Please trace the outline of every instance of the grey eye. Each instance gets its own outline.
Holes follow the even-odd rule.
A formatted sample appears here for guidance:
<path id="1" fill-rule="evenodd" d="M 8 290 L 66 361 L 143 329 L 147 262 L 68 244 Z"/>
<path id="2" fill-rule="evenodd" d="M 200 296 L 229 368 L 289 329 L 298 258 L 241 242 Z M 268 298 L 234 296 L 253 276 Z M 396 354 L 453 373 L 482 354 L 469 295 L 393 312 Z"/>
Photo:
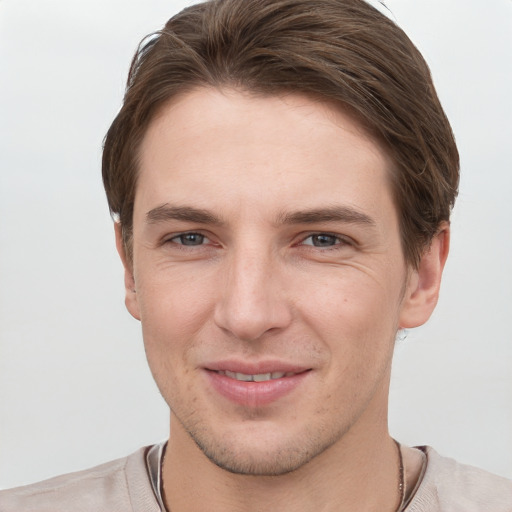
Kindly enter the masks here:
<path id="1" fill-rule="evenodd" d="M 172 240 L 183 245 L 190 246 L 195 246 L 202 245 L 207 237 L 198 233 L 185 233 L 173 238 Z"/>
<path id="2" fill-rule="evenodd" d="M 306 245 L 311 245 L 315 247 L 328 247 L 336 245 L 339 243 L 339 238 L 334 235 L 320 233 L 322 234 L 318 234 L 312 235 L 305 239 L 303 243 Z"/>

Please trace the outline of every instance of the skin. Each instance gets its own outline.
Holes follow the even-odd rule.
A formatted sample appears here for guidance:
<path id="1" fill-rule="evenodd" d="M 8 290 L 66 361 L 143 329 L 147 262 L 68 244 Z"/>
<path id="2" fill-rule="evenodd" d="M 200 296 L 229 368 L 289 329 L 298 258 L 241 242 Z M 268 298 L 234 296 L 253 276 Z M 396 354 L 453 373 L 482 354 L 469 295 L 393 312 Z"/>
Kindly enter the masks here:
<path id="1" fill-rule="evenodd" d="M 437 301 L 442 270 L 448 251 L 449 228 L 444 224 L 416 270 L 405 263 L 401 247 L 397 211 L 393 203 L 389 178 L 393 165 L 383 148 L 363 131 L 357 121 L 337 107 L 299 95 L 261 98 L 241 91 L 199 88 L 179 97 L 164 107 L 148 128 L 140 150 L 140 171 L 135 200 L 133 231 L 133 262 L 126 259 L 117 225 L 117 244 L 125 265 L 126 307 L 141 322 L 147 357 L 156 382 L 171 411 L 171 431 L 163 471 L 165 500 L 173 512 L 201 510 L 328 510 L 395 510 L 398 505 L 398 454 L 387 428 L 387 402 L 392 355 L 397 328 L 419 326 L 428 319 Z M 209 367 L 225 360 L 256 368 L 264 362 L 307 370 L 293 390 L 269 403 L 259 403 L 257 397 L 236 404 L 211 386 Z"/>

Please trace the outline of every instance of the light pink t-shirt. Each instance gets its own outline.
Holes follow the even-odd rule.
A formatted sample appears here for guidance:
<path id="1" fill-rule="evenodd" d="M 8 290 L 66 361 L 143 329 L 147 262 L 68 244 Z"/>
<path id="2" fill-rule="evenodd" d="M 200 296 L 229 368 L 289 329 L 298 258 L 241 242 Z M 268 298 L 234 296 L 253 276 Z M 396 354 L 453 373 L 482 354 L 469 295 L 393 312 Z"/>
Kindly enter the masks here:
<path id="1" fill-rule="evenodd" d="M 53 478 L 39 483 L 0 492 L 0 512 L 163 512 L 158 496 L 159 470 L 162 446 L 141 448 L 132 455 L 90 469 Z M 431 447 L 423 448 L 427 456 L 427 467 L 421 482 L 405 511 L 410 512 L 512 512 L 512 481 L 503 478 L 474 467 L 460 464 L 452 459 L 440 456 Z"/>

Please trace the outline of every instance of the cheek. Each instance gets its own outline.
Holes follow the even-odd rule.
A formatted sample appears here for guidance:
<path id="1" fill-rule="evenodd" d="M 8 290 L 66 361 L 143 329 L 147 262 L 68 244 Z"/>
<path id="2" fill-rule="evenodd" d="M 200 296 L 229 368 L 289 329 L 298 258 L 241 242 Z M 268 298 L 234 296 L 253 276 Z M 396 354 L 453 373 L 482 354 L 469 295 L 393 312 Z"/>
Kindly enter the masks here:
<path id="1" fill-rule="evenodd" d="M 201 313 L 198 303 L 175 289 L 175 293 L 169 293 L 167 287 L 161 283 L 150 288 L 143 288 L 140 293 L 140 305 L 143 339 L 148 365 L 161 394 L 170 406 L 176 404 L 178 393 L 188 381 L 187 375 L 189 368 L 187 355 L 194 345 L 194 341 L 197 337 L 198 328 L 201 324 Z"/>
<path id="2" fill-rule="evenodd" d="M 165 272 L 154 272 L 139 281 L 137 290 L 145 350 L 150 368 L 164 396 L 166 395 L 164 388 L 175 388 L 178 375 L 182 377 L 188 367 L 187 360 L 187 354 L 194 348 L 196 341 L 201 338 L 200 333 L 210 316 L 211 304 L 207 294 L 204 280 L 177 273 Z"/>
<path id="3" fill-rule="evenodd" d="M 137 283 L 137 292 L 142 324 L 151 336 L 162 337 L 172 336 L 176 342 L 181 336 L 191 334 L 200 327 L 202 319 L 207 316 L 211 306 L 211 290 L 215 288 L 210 277 L 202 271 L 189 269 L 185 266 L 181 268 L 175 268 L 149 264 L 146 268 L 152 268 L 152 272 L 146 272 L 138 276 Z"/>
<path id="4" fill-rule="evenodd" d="M 398 323 L 401 296 L 400 279 L 391 277 L 384 279 L 378 279 L 356 269 L 346 269 L 342 272 L 334 273 L 320 286 L 316 285 L 308 290 L 303 290 L 304 296 L 308 298 L 300 306 L 305 320 L 327 346 L 328 351 L 337 353 L 333 360 L 347 363 L 355 358 L 370 361 L 383 352 L 387 354 L 392 347 Z"/>

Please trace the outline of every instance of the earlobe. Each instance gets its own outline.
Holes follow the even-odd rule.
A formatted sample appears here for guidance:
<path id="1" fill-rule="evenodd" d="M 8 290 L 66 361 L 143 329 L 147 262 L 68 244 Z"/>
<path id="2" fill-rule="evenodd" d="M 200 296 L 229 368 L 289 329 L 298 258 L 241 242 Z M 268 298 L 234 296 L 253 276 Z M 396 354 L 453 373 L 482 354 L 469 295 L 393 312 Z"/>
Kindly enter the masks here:
<path id="1" fill-rule="evenodd" d="M 114 223 L 116 245 L 117 251 L 122 261 L 124 269 L 125 297 L 125 304 L 130 314 L 138 320 L 140 320 L 140 316 L 133 269 L 133 264 L 127 257 L 123 241 L 121 225 L 118 221 Z"/>
<path id="2" fill-rule="evenodd" d="M 448 222 L 443 222 L 431 243 L 421 258 L 418 268 L 410 274 L 402 305 L 399 327 L 404 328 L 413 328 L 424 324 L 430 317 L 438 301 L 442 273 L 449 252 L 450 230 Z"/>

